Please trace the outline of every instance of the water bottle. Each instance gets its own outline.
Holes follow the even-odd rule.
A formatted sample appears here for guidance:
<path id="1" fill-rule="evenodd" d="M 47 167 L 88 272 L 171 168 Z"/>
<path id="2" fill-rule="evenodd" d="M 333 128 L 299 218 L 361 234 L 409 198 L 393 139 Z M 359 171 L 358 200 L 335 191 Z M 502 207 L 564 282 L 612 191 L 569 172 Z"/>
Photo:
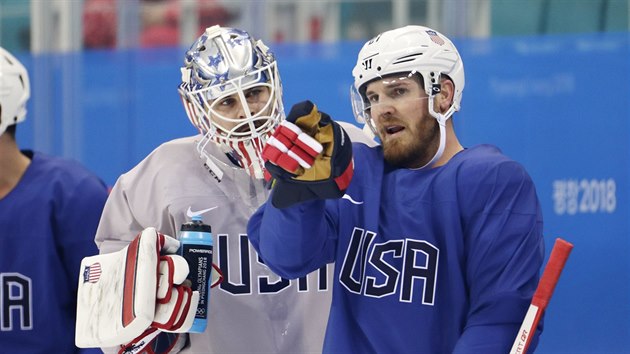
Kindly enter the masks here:
<path id="1" fill-rule="evenodd" d="M 213 242 L 211 230 L 211 226 L 203 223 L 200 215 L 194 215 L 191 222 L 182 224 L 179 237 L 180 245 L 179 251 L 180 255 L 184 257 L 189 265 L 190 271 L 188 278 L 192 283 L 192 290 L 199 290 L 199 301 L 198 306 L 193 324 L 189 332 L 200 333 L 204 332 L 207 324 L 207 317 L 210 298 L 210 292 L 213 252 Z"/>

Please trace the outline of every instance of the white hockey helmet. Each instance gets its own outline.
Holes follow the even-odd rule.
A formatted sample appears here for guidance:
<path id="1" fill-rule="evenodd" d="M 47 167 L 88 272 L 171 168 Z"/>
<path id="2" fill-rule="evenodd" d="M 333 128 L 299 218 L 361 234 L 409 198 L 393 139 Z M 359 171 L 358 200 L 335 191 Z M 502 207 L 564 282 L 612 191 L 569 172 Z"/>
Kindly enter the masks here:
<path id="1" fill-rule="evenodd" d="M 256 178 L 263 178 L 264 163 L 261 156 L 263 145 L 274 129 L 284 117 L 281 81 L 274 55 L 262 41 L 253 39 L 247 32 L 232 28 L 217 26 L 210 27 L 197 39 L 186 53 L 182 73 L 182 81 L 178 88 L 188 116 L 192 123 L 205 136 L 198 144 L 199 153 L 207 158 L 204 147 L 210 141 L 216 143 L 241 167 L 245 168 L 249 175 Z M 229 117 L 221 113 L 219 102 L 231 95 L 237 95 L 242 105 L 243 117 Z M 269 95 L 265 102 L 258 103 L 256 109 L 249 106 L 247 96 L 250 91 L 263 87 L 268 89 Z"/>
<path id="2" fill-rule="evenodd" d="M 30 95 L 30 86 L 28 73 L 23 65 L 11 54 L 0 46 L 0 136 L 6 131 L 7 127 L 18 123 L 24 121 L 26 114 L 26 105 Z"/>
<path id="3" fill-rule="evenodd" d="M 445 122 L 454 112 L 459 110 L 465 82 L 463 62 L 456 48 L 448 38 L 433 29 L 421 26 L 410 25 L 381 33 L 365 43 L 358 55 L 357 62 L 352 72 L 355 81 L 351 89 L 351 97 L 354 114 L 357 121 L 368 125 L 376 135 L 376 130 L 369 113 L 369 103 L 364 94 L 368 83 L 382 78 L 392 74 L 403 74 L 408 77 L 419 73 L 422 78 L 425 92 L 429 97 L 429 113 L 439 122 L 441 138 L 440 146 L 435 156 L 424 167 L 429 166 L 440 158 L 445 146 Z M 446 75 L 453 81 L 455 90 L 452 104 L 449 110 L 443 114 L 437 113 L 433 106 L 435 95 L 440 92 L 440 81 L 441 75 Z"/>

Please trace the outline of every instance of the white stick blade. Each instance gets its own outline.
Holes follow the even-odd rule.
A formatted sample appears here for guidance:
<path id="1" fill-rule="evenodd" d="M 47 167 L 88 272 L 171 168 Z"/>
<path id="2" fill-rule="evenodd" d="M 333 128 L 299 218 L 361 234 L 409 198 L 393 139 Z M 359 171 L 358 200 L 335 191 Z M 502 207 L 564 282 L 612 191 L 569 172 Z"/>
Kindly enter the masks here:
<path id="1" fill-rule="evenodd" d="M 517 334 L 517 336 L 511 349 L 509 354 L 523 354 L 527 343 L 530 336 L 535 329 L 536 328 L 532 329 L 533 323 L 537 313 L 539 311 L 538 307 L 534 305 L 530 305 L 523 322 Z"/>

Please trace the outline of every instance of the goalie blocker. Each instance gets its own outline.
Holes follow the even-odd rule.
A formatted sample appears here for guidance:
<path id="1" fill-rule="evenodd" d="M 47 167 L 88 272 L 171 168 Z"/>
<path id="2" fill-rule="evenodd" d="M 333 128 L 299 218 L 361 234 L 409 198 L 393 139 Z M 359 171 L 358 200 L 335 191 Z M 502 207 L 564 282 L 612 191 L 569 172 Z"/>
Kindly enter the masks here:
<path id="1" fill-rule="evenodd" d="M 188 332 L 193 322 L 199 297 L 198 291 L 193 292 L 190 287 L 182 285 L 189 271 L 187 263 L 182 257 L 175 254 L 179 247 L 179 241 L 171 237 L 159 233 L 153 228 L 146 228 L 128 246 L 117 252 L 84 258 L 81 262 L 78 292 L 76 332 L 75 342 L 78 347 L 109 347 L 132 342 L 137 346 L 141 343 L 145 345 L 161 331 L 174 332 Z"/>

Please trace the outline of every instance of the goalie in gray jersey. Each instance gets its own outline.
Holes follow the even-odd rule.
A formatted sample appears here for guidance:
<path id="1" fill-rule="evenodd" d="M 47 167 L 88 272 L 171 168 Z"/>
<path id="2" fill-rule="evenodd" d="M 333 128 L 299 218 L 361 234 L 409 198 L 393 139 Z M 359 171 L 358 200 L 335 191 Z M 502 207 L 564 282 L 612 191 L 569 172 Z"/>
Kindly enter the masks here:
<path id="1" fill-rule="evenodd" d="M 161 333 L 150 345 L 156 353 L 310 353 L 321 352 L 331 298 L 332 266 L 318 270 L 303 278 L 291 281 L 280 278 L 262 263 L 247 239 L 246 227 L 249 217 L 267 198 L 269 189 L 265 187 L 263 160 L 260 156 L 263 145 L 274 129 L 284 118 L 281 83 L 276 61 L 271 51 L 260 41 L 255 41 L 245 32 L 236 29 L 214 26 L 207 29 L 186 52 L 179 91 L 189 119 L 201 131 L 199 135 L 173 140 L 160 146 L 129 172 L 120 177 L 111 191 L 96 236 L 96 241 L 102 254 L 121 250 L 145 228 L 152 227 L 164 234 L 176 237 L 180 226 L 196 215 L 202 215 L 204 223 L 211 225 L 214 239 L 214 262 L 221 270 L 224 280 L 211 291 L 207 329 L 204 333 L 179 335 Z M 373 144 L 358 128 L 348 124 L 344 127 L 353 140 Z"/>

